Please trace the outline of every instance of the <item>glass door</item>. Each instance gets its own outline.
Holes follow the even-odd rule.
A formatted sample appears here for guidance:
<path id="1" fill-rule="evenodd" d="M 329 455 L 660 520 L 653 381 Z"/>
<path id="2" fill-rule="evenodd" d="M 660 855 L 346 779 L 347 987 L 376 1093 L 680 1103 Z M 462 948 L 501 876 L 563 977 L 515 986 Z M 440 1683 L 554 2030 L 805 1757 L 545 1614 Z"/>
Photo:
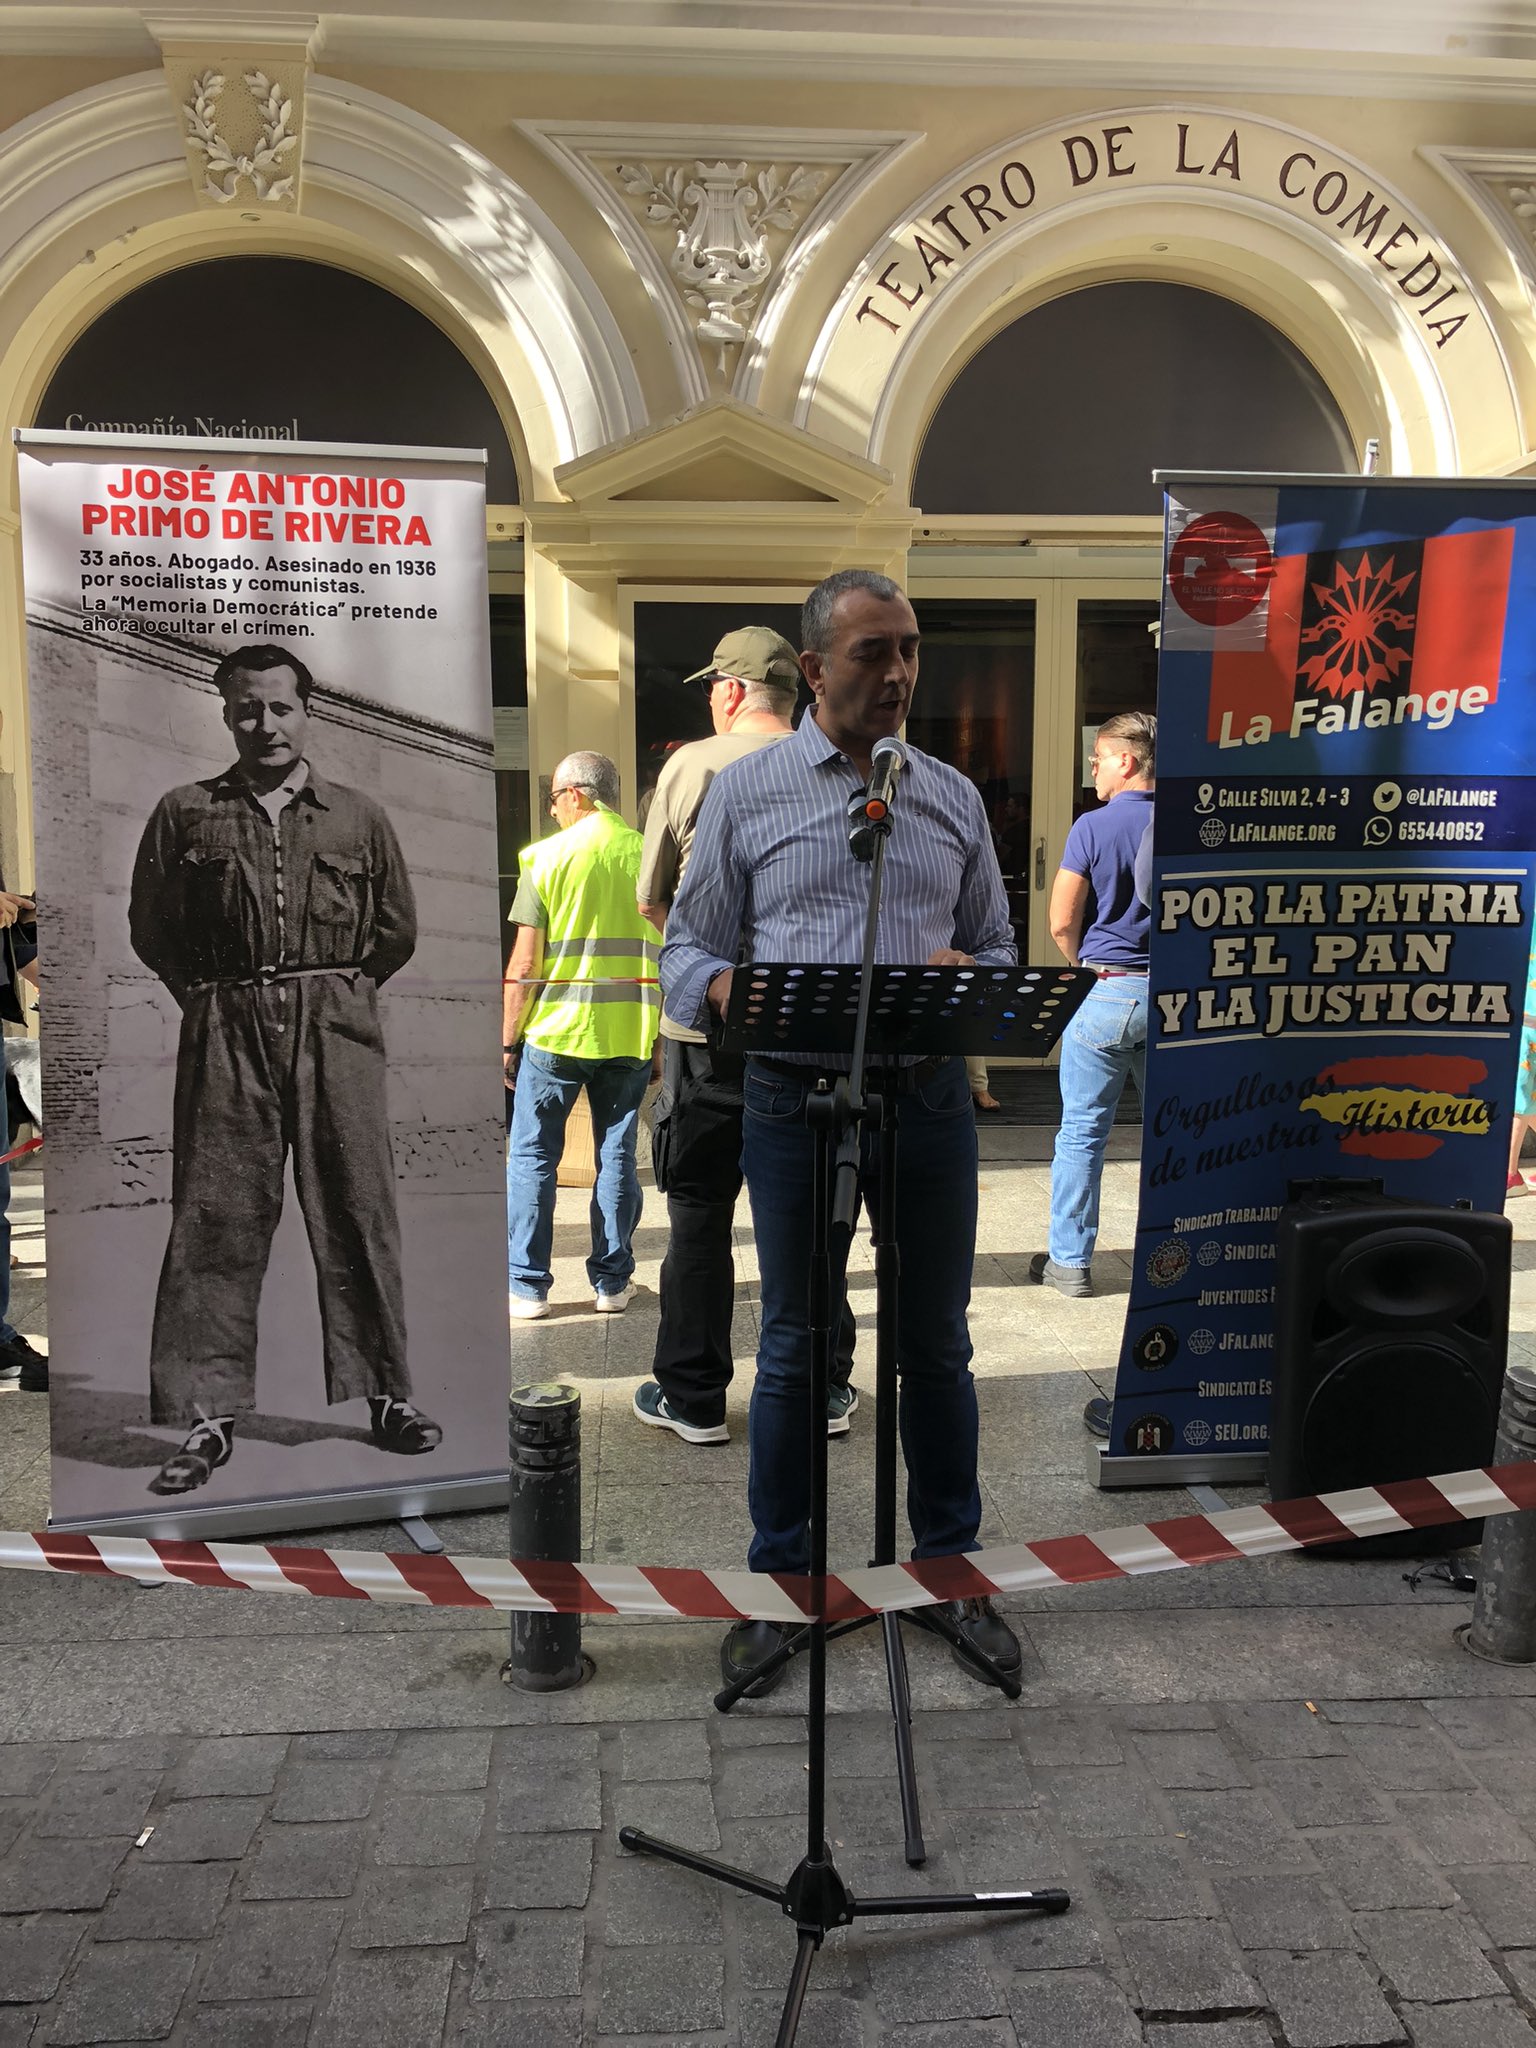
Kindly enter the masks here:
<path id="1" fill-rule="evenodd" d="M 922 635 L 918 684 L 904 733 L 912 743 L 958 770 L 975 786 L 982 799 L 1008 891 L 1010 916 L 1021 957 L 1031 953 L 1032 849 L 1036 811 L 1036 607 L 1033 601 L 945 595 L 913 599 Z"/>
<path id="2" fill-rule="evenodd" d="M 1157 640 L 1158 602 L 1156 597 L 1105 597 L 1096 593 L 1073 598 L 1073 682 L 1080 738 L 1077 792 L 1073 809 L 1074 817 L 1098 806 L 1088 764 L 1097 727 L 1110 717 L 1123 712 L 1155 713 L 1157 697 Z"/>
<path id="3" fill-rule="evenodd" d="M 1037 776 L 1031 863 L 1035 916 L 1032 960 L 1052 965 L 1060 959 L 1046 925 L 1046 907 L 1070 826 L 1085 810 L 1097 807 L 1088 762 L 1097 725 L 1119 711 L 1156 709 L 1158 590 L 1156 580 L 1059 578 L 1040 587 L 1041 624 L 1042 759 Z"/>

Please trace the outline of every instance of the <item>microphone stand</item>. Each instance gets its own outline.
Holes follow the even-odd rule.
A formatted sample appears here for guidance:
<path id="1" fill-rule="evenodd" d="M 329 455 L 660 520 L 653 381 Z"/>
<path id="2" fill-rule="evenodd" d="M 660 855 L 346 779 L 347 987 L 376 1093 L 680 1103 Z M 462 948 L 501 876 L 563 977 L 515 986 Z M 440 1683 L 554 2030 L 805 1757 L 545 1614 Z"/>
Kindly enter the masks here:
<path id="1" fill-rule="evenodd" d="M 622 1847 L 665 1860 L 779 1905 L 796 1926 L 797 1946 L 775 2046 L 790 2048 L 798 2030 L 814 1958 L 827 1933 L 858 1918 L 935 1913 L 940 1915 L 1036 1909 L 1059 1914 L 1071 1905 L 1068 1892 L 1056 1888 L 855 1898 L 836 1868 L 826 1838 L 826 1589 L 828 1538 L 828 1447 L 826 1413 L 830 1368 L 857 1214 L 861 1129 L 870 1116 L 893 1113 L 892 1089 L 866 1101 L 863 1088 L 885 844 L 890 815 L 869 822 L 871 879 L 851 1068 L 829 1087 L 824 1075 L 806 1103 L 806 1122 L 815 1135 L 809 1309 L 811 1383 L 808 1413 L 810 1585 L 816 1615 L 803 1632 L 715 1700 L 723 1708 L 804 1643 L 809 1649 L 806 1852 L 786 1882 L 781 1885 L 624 1825 L 618 1832 Z M 915 1781 L 907 1805 L 912 1756 L 906 1666 L 895 1615 L 885 1615 L 885 1634 L 910 1863 L 916 1806 Z M 890 1240 L 878 1322 L 889 1343 L 890 1386 L 877 1382 L 880 1417 L 876 1442 L 889 1448 L 891 1476 L 885 1504 L 891 1528 L 890 1561 L 894 1560 L 895 1361 L 894 1357 L 895 1239 Z M 892 1201 L 892 1180 L 883 1178 L 879 1208 L 885 1212 Z M 1008 1684 L 987 1659 L 971 1653 L 1006 1689 Z M 894 1121 L 889 1162 L 894 1172 Z"/>

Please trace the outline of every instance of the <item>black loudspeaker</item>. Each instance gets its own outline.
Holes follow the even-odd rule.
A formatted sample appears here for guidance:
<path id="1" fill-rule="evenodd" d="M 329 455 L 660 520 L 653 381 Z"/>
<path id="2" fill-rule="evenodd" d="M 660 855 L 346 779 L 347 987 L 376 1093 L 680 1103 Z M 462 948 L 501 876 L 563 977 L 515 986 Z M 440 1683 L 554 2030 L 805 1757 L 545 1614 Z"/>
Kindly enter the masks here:
<path id="1" fill-rule="evenodd" d="M 1398 1201 L 1383 1194 L 1379 1181 L 1293 1181 L 1277 1226 L 1275 1354 L 1269 1448 L 1269 1491 L 1275 1501 L 1483 1466 L 1492 1461 L 1507 1350 L 1512 1230 L 1504 1216 Z M 1457 1523 L 1320 1547 L 1324 1555 L 1423 1555 L 1463 1548 L 1481 1539 L 1481 1523 Z"/>

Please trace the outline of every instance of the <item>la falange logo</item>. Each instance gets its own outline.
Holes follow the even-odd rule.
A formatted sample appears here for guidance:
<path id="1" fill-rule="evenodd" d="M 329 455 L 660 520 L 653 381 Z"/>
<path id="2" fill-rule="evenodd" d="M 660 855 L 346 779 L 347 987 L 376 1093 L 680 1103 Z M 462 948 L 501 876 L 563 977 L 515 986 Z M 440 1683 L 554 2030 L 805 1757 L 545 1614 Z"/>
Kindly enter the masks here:
<path id="1" fill-rule="evenodd" d="M 1331 557 L 1331 574 L 1319 580 L 1307 575 L 1296 687 L 1320 699 L 1346 705 L 1356 695 L 1393 702 L 1404 693 L 1411 670 L 1423 547 L 1412 546 L 1350 550 Z"/>
<path id="2" fill-rule="evenodd" d="M 1499 527 L 1420 539 L 1375 540 L 1307 554 L 1276 554 L 1262 587 L 1263 637 L 1238 627 L 1229 643 L 1222 629 L 1228 620 L 1200 620 L 1212 626 L 1207 740 L 1224 749 L 1403 725 L 1442 730 L 1458 717 L 1479 715 L 1497 700 L 1515 529 Z M 1180 602 L 1170 555 L 1169 597 Z M 1229 597 L 1237 578 L 1223 579 Z"/>

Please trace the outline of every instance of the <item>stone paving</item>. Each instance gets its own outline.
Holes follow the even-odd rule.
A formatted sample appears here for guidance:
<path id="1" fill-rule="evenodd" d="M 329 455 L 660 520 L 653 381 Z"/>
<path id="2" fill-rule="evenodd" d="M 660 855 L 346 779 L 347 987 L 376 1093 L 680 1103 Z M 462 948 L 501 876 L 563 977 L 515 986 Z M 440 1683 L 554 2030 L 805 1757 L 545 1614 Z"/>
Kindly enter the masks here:
<path id="1" fill-rule="evenodd" d="M 620 1851 L 616 1828 L 634 1823 L 780 1880 L 803 1852 L 804 1674 L 726 1717 L 710 1710 L 718 1624 L 594 1622 L 585 1631 L 597 1675 L 579 1690 L 539 1699 L 499 1684 L 506 1617 L 6 1574 L 0 1590 L 0 2046 L 165 2041 L 202 2048 L 693 2043 L 743 2048 L 774 2039 L 793 1931 L 772 1906 Z M 969 1681 L 931 1638 L 910 1639 L 927 1865 L 904 1865 L 882 1659 L 870 1633 L 833 1647 L 829 1831 L 839 1868 L 856 1894 L 1066 1884 L 1067 1915 L 865 1922 L 833 1936 L 817 1961 L 800 2037 L 806 2048 L 1374 2048 L 1536 2048 L 1536 1671 L 1480 1664 L 1453 1640 L 1470 1603 L 1402 1565 L 1282 1557 L 1008 1602 L 1025 1647 L 1025 1698 L 1012 1709 Z M 1074 1531 L 1191 1509 L 1183 1493 L 1104 1495 L 1092 1488 L 1078 1410 L 1112 1367 L 1135 1187 L 1128 1163 L 1110 1168 L 1101 1298 L 1077 1305 L 1017 1284 L 1043 1226 L 1046 1178 L 1034 1133 L 987 1133 L 976 1321 L 988 1540 Z M 653 1340 L 658 1204 L 642 1227 L 642 1293 L 623 1320 L 593 1317 L 578 1283 L 585 1197 L 562 1196 L 557 1316 L 514 1333 L 517 1376 L 574 1375 L 585 1394 L 587 1551 L 642 1562 L 738 1563 L 744 1537 L 742 1436 L 755 1310 L 749 1245 L 744 1250 L 732 1445 L 702 1451 L 635 1424 L 626 1407 Z M 39 1526 L 46 1509 L 46 1404 L 15 1394 L 0 1401 L 0 1526 Z M 863 1558 L 874 1412 L 861 1337 L 862 1408 L 833 1454 L 836 1557 Z M 47 1334 L 36 1176 L 18 1179 L 18 1322 Z M 1536 1319 L 1536 1202 L 1516 1207 L 1515 1347 L 1529 1356 Z M 494 1553 L 505 1538 L 499 1515 L 442 1518 L 449 1548 Z M 402 1549 L 399 1528 L 382 1526 L 305 1539 Z M 863 1253 L 852 1293 L 865 1329 L 873 1302 Z"/>

